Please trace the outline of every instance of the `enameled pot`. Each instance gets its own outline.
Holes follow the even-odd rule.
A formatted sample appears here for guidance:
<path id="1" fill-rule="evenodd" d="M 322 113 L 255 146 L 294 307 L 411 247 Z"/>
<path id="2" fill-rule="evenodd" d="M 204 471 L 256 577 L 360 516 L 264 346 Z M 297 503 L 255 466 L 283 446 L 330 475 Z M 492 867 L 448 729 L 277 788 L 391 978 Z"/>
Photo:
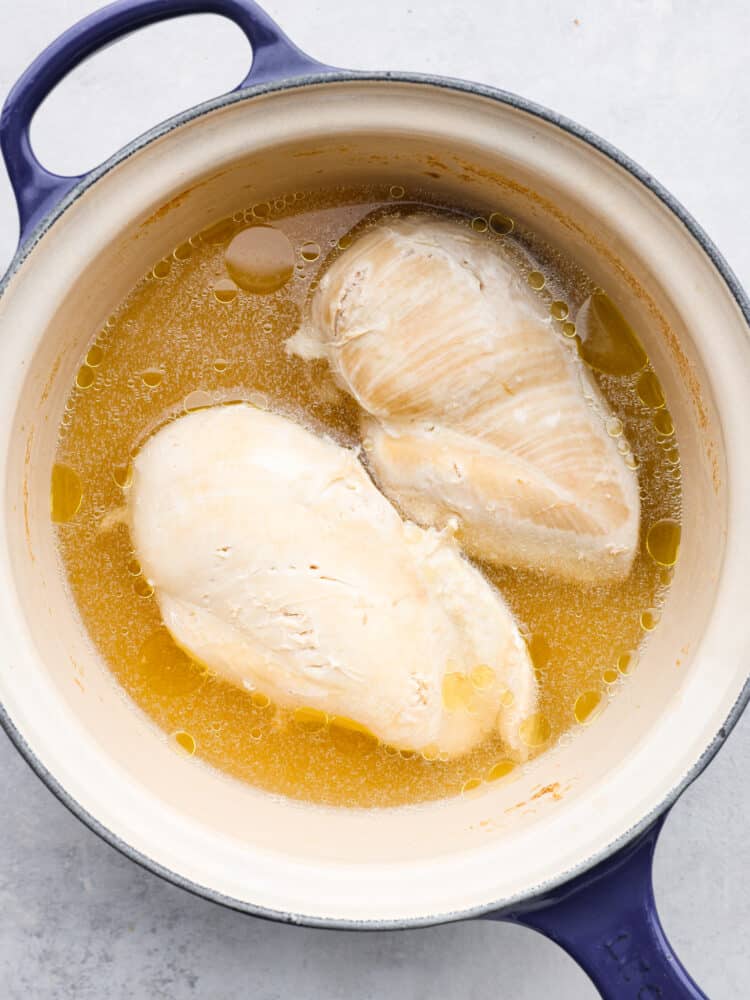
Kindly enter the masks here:
<path id="1" fill-rule="evenodd" d="M 653 906 L 649 865 L 664 812 L 714 756 L 748 699 L 749 622 L 744 599 L 750 536 L 750 474 L 744 429 L 750 424 L 750 303 L 709 239 L 665 190 L 624 156 L 580 127 L 513 95 L 459 81 L 403 74 L 346 72 L 325 67 L 301 53 L 251 0 L 124 0 L 91 15 L 52 44 L 28 69 L 7 99 L 0 125 L 0 142 L 19 205 L 22 242 L 0 289 L 0 454 L 4 476 L 0 544 L 0 631 L 5 639 L 0 676 L 3 725 L 25 758 L 64 803 L 103 838 L 145 867 L 196 893 L 246 912 L 290 922 L 342 928 L 401 928 L 479 916 L 518 921 L 550 935 L 579 960 L 607 998 L 703 997 L 668 948 Z M 365 179 L 416 185 L 516 217 L 577 259 L 614 298 L 640 333 L 662 381 L 677 430 L 684 474 L 683 544 L 672 591 L 638 668 L 603 717 L 525 769 L 521 777 L 478 795 L 415 808 L 374 812 L 319 808 L 271 797 L 179 756 L 126 699 L 87 640 L 61 576 L 49 514 L 49 481 L 59 419 L 84 346 L 145 270 L 186 237 L 215 219 L 277 192 Z M 238 89 L 160 125 L 84 177 L 58 177 L 41 168 L 28 143 L 29 119 L 52 87 L 86 56 L 129 31 L 156 21 L 198 11 L 224 14 L 242 27 L 254 49 L 253 69 Z"/>

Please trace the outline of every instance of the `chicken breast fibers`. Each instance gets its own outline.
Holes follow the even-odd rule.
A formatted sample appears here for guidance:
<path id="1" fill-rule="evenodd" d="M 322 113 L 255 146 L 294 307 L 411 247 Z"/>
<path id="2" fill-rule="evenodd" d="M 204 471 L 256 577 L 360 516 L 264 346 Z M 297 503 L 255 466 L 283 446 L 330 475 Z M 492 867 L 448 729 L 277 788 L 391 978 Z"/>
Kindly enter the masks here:
<path id="1" fill-rule="evenodd" d="M 610 411 L 571 342 L 559 335 L 541 302 L 496 241 L 452 220 L 415 216 L 381 221 L 344 252 L 321 278 L 305 323 L 288 348 L 306 358 L 326 357 L 340 383 L 363 408 L 362 434 L 370 465 L 380 486 L 407 516 L 425 525 L 440 527 L 457 517 L 460 542 L 471 555 L 499 563 L 533 568 L 588 582 L 627 575 L 637 546 L 640 512 L 638 482 L 606 429 Z"/>
<path id="2" fill-rule="evenodd" d="M 165 624 L 178 644 L 195 658 L 234 683 L 263 692 L 280 706 L 316 708 L 357 721 L 385 742 L 400 748 L 421 749 L 431 746 L 452 756 L 468 751 L 490 732 L 499 731 L 513 754 L 524 756 L 518 725 L 536 709 L 537 686 L 526 646 L 503 599 L 463 557 L 449 535 L 405 522 L 369 478 L 354 452 L 283 417 L 242 404 L 194 411 L 159 430 L 136 455 L 128 508 L 133 543 L 146 578 L 153 584 Z"/>

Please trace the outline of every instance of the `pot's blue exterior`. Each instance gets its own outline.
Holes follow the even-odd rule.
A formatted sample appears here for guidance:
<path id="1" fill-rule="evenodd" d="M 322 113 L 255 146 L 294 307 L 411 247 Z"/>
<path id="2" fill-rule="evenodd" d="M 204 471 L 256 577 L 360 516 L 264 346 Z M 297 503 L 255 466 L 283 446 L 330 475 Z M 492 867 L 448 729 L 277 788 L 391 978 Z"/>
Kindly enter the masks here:
<path id="1" fill-rule="evenodd" d="M 133 31 L 158 22 L 189 14 L 212 13 L 225 16 L 235 22 L 245 34 L 252 47 L 253 59 L 251 70 L 238 89 L 272 80 L 297 76 L 325 69 L 298 49 L 256 4 L 243 0 L 126 0 L 103 8 L 72 27 L 57 39 L 32 63 L 13 88 L 6 101 L 0 121 L 0 145 L 18 204 L 21 228 L 21 242 L 39 220 L 52 210 L 59 202 L 83 177 L 62 177 L 46 171 L 35 157 L 29 141 L 29 128 L 33 115 L 46 96 L 69 72 L 92 54 Z"/>
<path id="2" fill-rule="evenodd" d="M 253 0 L 120 0 L 88 16 L 57 39 L 27 69 L 8 96 L 0 118 L 0 144 L 18 205 L 21 231 L 19 249 L 0 286 L 0 293 L 38 240 L 72 201 L 116 164 L 158 136 L 217 107 L 273 90 L 290 89 L 325 81 L 391 79 L 467 91 L 510 105 L 554 124 L 598 149 L 632 174 L 666 204 L 698 242 L 720 272 L 750 325 L 750 302 L 735 276 L 705 233 L 674 198 L 648 174 L 613 147 L 576 124 L 512 94 L 466 82 L 411 74 L 347 72 L 322 65 L 299 50 Z M 349 929 L 403 928 L 477 917 L 520 923 L 549 936 L 578 961 L 607 1000 L 706 1000 L 668 945 L 656 912 L 651 881 L 652 860 L 657 837 L 670 806 L 713 758 L 750 699 L 750 681 L 725 722 L 694 768 L 670 793 L 658 809 L 584 865 L 553 884 L 532 887 L 525 897 L 502 901 L 477 911 L 436 914 L 419 920 L 356 922 L 320 919 L 267 910 L 193 883 L 139 853 L 104 827 L 71 798 L 35 756 L 0 705 L 0 721 L 21 754 L 62 803 L 108 843 L 149 870 L 198 895 L 254 915 L 290 923 Z M 81 177 L 63 177 L 50 173 L 37 160 L 28 141 L 32 115 L 55 85 L 85 58 L 127 33 L 155 22 L 194 13 L 213 13 L 229 17 L 244 31 L 254 51 L 251 72 L 235 91 L 178 116 L 139 138 L 106 163 Z"/>
<path id="3" fill-rule="evenodd" d="M 681 964 L 666 938 L 655 905 L 652 881 L 652 867 L 657 838 L 666 817 L 664 812 L 647 830 L 586 873 L 527 903 L 514 912 L 487 916 L 491 919 L 502 919 L 527 926 L 547 936 L 567 951 L 587 973 L 605 998 L 612 1000 L 697 1000 L 706 997 Z"/>

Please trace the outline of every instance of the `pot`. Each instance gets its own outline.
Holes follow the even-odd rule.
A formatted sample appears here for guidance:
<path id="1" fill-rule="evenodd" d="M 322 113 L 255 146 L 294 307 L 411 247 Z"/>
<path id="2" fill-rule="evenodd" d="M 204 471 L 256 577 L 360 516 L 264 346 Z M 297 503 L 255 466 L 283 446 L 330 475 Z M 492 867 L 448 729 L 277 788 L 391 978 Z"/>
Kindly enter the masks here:
<path id="1" fill-rule="evenodd" d="M 577 958 L 606 997 L 703 997 L 670 950 L 654 910 L 650 871 L 655 840 L 666 810 L 716 753 L 748 699 L 749 624 L 743 599 L 750 538 L 750 475 L 744 431 L 750 420 L 750 303 L 713 244 L 679 204 L 639 167 L 585 129 L 511 94 L 459 81 L 407 74 L 347 72 L 323 66 L 299 51 L 252 0 L 122 0 L 79 22 L 38 57 L 9 94 L 0 123 L 0 141 L 22 219 L 20 247 L 0 287 L 0 455 L 4 472 L 0 570 L 0 628 L 6 642 L 0 677 L 3 726 L 35 771 L 73 812 L 108 842 L 150 870 L 202 896 L 246 912 L 288 922 L 340 928 L 402 928 L 479 916 L 521 922 L 549 935 Z M 410 183 L 516 217 L 576 260 L 612 295 L 641 336 L 661 379 L 677 429 L 684 479 L 683 544 L 672 590 L 637 670 L 600 720 L 484 794 L 412 808 L 370 812 L 316 807 L 268 796 L 176 754 L 128 702 L 85 636 L 61 574 L 48 507 L 50 472 L 63 405 L 85 345 L 148 267 L 201 227 L 275 191 L 364 180 Z M 85 57 L 136 27 L 196 11 L 223 14 L 241 26 L 255 51 L 251 72 L 237 90 L 165 122 L 83 177 L 54 176 L 39 164 L 28 142 L 29 119 L 52 87 Z"/>

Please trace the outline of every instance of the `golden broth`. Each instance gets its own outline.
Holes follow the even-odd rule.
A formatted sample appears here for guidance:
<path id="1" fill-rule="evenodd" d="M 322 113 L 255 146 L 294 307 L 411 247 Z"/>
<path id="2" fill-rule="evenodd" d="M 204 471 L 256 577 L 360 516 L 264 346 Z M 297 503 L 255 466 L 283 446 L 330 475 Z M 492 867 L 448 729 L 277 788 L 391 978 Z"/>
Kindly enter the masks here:
<path id="1" fill-rule="evenodd" d="M 451 796 L 509 776 L 515 768 L 499 738 L 490 738 L 465 757 L 451 761 L 381 745 L 349 720 L 330 720 L 314 710 L 282 711 L 257 692 L 251 693 L 215 677 L 178 648 L 162 625 L 152 587 L 142 575 L 125 526 L 118 518 L 130 481 L 129 459 L 153 430 L 190 409 L 240 399 L 288 413 L 350 445 L 358 444 L 358 407 L 335 386 L 325 362 L 306 363 L 286 353 L 283 342 L 296 331 L 306 300 L 327 260 L 350 244 L 352 228 L 368 224 L 385 211 L 448 210 L 398 186 L 292 194 L 241 211 L 179 245 L 171 255 L 155 264 L 88 347 L 67 401 L 52 480 L 51 516 L 57 523 L 61 559 L 85 627 L 113 673 L 137 705 L 167 734 L 177 752 L 196 756 L 230 774 L 272 792 L 321 803 L 350 806 L 391 806 Z M 561 337 L 575 337 L 615 415 L 607 426 L 629 464 L 639 467 L 642 507 L 641 543 L 631 572 L 625 581 L 592 587 L 528 572 L 479 564 L 507 599 L 529 643 L 541 688 L 539 713 L 524 723 L 522 735 L 533 757 L 573 727 L 590 723 L 637 662 L 639 645 L 656 623 L 679 547 L 680 485 L 679 456 L 662 390 L 637 340 L 610 300 L 571 262 L 542 244 L 499 211 L 485 216 L 461 212 L 475 230 L 503 243 L 550 310 Z M 234 240 L 251 225 L 274 225 L 287 239 L 272 239 L 261 275 L 243 271 L 243 256 L 258 234 Z M 585 301 L 587 320 L 585 339 L 573 322 Z"/>

